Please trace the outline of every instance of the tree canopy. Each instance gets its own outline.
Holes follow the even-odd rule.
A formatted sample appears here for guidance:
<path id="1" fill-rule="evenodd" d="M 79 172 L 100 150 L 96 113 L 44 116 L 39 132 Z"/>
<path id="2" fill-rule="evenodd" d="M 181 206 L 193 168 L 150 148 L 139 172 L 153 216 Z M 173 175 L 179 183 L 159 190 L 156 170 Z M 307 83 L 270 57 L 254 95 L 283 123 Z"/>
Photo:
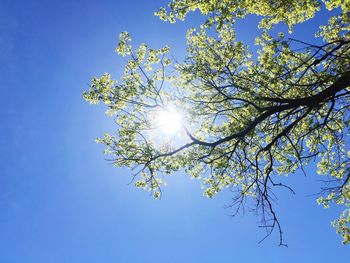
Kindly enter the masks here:
<path id="1" fill-rule="evenodd" d="M 165 175 L 178 171 L 184 171 L 192 177 L 201 180 L 205 195 L 211 198 L 224 189 L 229 187 L 233 192 L 232 204 L 238 213 L 250 198 L 254 203 L 253 207 L 262 217 L 262 222 L 270 235 L 275 228 L 279 231 L 280 245 L 284 244 L 281 226 L 273 205 L 274 189 L 281 187 L 293 192 L 289 186 L 280 182 L 280 175 L 291 175 L 298 171 L 305 173 L 305 165 L 317 161 L 318 173 L 324 176 L 326 184 L 320 191 L 317 201 L 327 207 L 333 202 L 344 208 L 338 219 L 332 223 L 343 238 L 343 243 L 350 243 L 350 151 L 349 147 L 350 97 L 350 0 L 275 0 L 173 0 L 166 7 L 160 8 L 156 14 L 161 19 L 172 23 L 185 19 L 190 12 L 198 10 L 206 17 L 205 22 L 197 28 L 189 29 L 187 35 L 187 57 L 182 63 L 173 59 L 168 46 L 158 49 L 153 49 L 143 44 L 136 48 L 131 47 L 131 36 L 126 32 L 121 33 L 116 50 L 120 55 L 128 58 L 123 74 L 118 81 L 111 78 L 110 74 L 92 78 L 90 88 L 83 97 L 92 104 L 103 102 L 108 108 L 107 113 L 115 119 L 118 126 L 118 134 L 106 134 L 97 141 L 106 145 L 105 153 L 112 156 L 114 165 L 133 168 L 132 175 L 136 186 L 151 191 L 156 198 L 160 197 Z M 308 43 L 302 39 L 292 39 L 295 25 L 313 18 L 317 12 L 329 12 L 328 23 L 320 26 L 315 36 L 315 43 Z M 236 20 L 247 19 L 246 15 L 255 15 L 261 18 L 254 48 L 236 38 Z M 170 114 L 165 117 L 175 122 L 173 112 L 177 112 L 182 126 L 171 135 L 160 131 L 160 115 L 165 112 Z M 273 30 L 276 24 L 286 24 L 288 29 L 277 34 Z"/>

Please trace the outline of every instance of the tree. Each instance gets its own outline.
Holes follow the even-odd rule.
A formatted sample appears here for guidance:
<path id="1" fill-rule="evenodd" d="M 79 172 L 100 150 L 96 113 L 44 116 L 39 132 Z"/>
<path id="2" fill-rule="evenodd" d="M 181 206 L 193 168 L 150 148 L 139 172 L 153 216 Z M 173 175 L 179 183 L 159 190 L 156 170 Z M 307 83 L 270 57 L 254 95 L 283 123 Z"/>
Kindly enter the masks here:
<path id="1" fill-rule="evenodd" d="M 280 246 L 284 244 L 280 223 L 273 207 L 274 189 L 281 186 L 293 192 L 290 187 L 279 182 L 280 175 L 290 175 L 297 171 L 305 172 L 304 167 L 311 161 L 318 161 L 318 172 L 327 178 L 325 187 L 320 191 L 318 201 L 326 207 L 333 203 L 343 206 L 344 210 L 338 219 L 333 222 L 344 243 L 350 243 L 350 153 L 349 148 L 350 100 L 350 1 L 286 0 L 266 1 L 240 0 L 173 0 L 166 8 L 162 8 L 156 13 L 161 19 L 174 23 L 178 20 L 184 20 L 189 12 L 199 10 L 207 19 L 198 29 L 189 29 L 187 36 L 187 58 L 180 63 L 169 57 L 169 47 L 153 49 L 143 44 L 134 50 L 131 46 L 131 36 L 125 32 L 121 33 L 116 52 L 129 58 L 120 82 L 111 79 L 109 74 L 93 78 L 89 90 L 84 93 L 84 98 L 91 103 L 103 102 L 108 107 L 107 114 L 114 117 L 119 127 L 117 135 L 106 134 L 97 141 L 106 145 L 105 153 L 112 156 L 114 165 L 130 167 L 134 170 L 133 179 L 137 187 L 151 190 L 156 198 L 160 198 L 164 175 L 181 170 L 202 181 L 206 196 L 212 197 L 226 187 L 234 191 L 233 204 L 238 212 L 243 209 L 248 199 L 255 200 L 254 208 L 262 217 L 263 226 L 268 230 L 267 237 L 275 229 L 279 230 Z M 292 38 L 294 26 L 313 18 L 316 12 L 329 12 L 325 9 L 332 10 L 328 23 L 321 26 L 314 44 Z M 262 18 L 259 24 L 261 34 L 255 38 L 255 53 L 244 43 L 235 38 L 235 22 L 250 14 L 257 15 Z M 163 113 L 172 123 L 181 119 L 181 129 L 170 135 L 158 130 L 164 124 L 159 120 Z M 289 37 L 285 37 L 283 33 L 274 34 L 272 30 L 277 23 L 287 24 Z"/>

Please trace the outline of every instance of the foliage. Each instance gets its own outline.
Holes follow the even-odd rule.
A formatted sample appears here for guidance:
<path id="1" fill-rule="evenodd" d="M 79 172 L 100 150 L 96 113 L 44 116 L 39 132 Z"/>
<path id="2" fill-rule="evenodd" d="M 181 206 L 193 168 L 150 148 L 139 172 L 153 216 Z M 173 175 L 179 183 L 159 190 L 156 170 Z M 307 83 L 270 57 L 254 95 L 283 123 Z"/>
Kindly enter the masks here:
<path id="1" fill-rule="evenodd" d="M 183 170 L 193 177 L 201 180 L 205 189 L 205 195 L 211 198 L 225 188 L 231 188 L 235 194 L 232 199 L 239 212 L 249 197 L 256 201 L 254 209 L 262 214 L 262 222 L 270 234 L 276 227 L 279 232 L 281 246 L 283 242 L 281 227 L 273 207 L 273 188 L 282 187 L 294 191 L 278 181 L 280 175 L 289 175 L 296 171 L 304 171 L 304 166 L 314 160 L 318 161 L 318 172 L 327 177 L 327 185 L 321 190 L 318 201 L 326 207 L 333 202 L 345 207 L 343 213 L 333 223 L 345 243 L 350 243 L 350 156 L 349 152 L 350 96 L 350 42 L 349 23 L 350 1 L 284 0 L 271 1 L 263 0 L 174 0 L 165 8 L 161 8 L 156 14 L 162 19 L 172 23 L 185 19 L 189 12 L 199 10 L 207 19 L 198 29 L 189 29 L 187 36 L 187 58 L 180 64 L 169 57 L 169 47 L 154 50 L 143 44 L 134 50 L 131 46 L 131 37 L 127 32 L 122 33 L 116 50 L 120 55 L 129 57 L 119 83 L 108 74 L 92 79 L 90 90 L 84 93 L 84 98 L 91 103 L 103 102 L 108 108 L 107 113 L 115 118 L 119 127 L 117 136 L 107 134 L 97 141 L 106 145 L 105 153 L 113 156 L 115 165 L 139 169 L 133 176 L 137 187 L 151 190 L 156 198 L 160 197 L 164 175 Z M 310 44 L 303 41 L 285 37 L 282 32 L 275 37 L 271 30 L 275 24 L 282 23 L 287 25 L 291 35 L 294 25 L 312 19 L 317 11 L 328 12 L 324 9 L 333 10 L 327 25 L 320 25 L 318 44 Z M 170 106 L 182 110 L 185 119 L 181 133 L 178 137 L 160 142 L 162 135 L 155 133 L 156 128 L 153 120 L 160 109 L 167 110 Z M 257 15 L 262 18 L 259 24 L 261 35 L 257 36 L 255 46 L 257 53 L 252 54 L 248 46 L 235 38 L 235 22 L 250 14 Z"/>

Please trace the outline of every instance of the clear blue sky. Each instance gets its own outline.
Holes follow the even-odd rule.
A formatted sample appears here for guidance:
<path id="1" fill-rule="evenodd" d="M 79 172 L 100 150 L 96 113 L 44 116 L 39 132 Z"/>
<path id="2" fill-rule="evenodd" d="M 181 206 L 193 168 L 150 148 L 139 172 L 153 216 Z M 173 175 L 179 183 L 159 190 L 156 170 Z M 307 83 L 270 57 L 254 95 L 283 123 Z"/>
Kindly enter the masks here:
<path id="1" fill-rule="evenodd" d="M 278 247 L 278 235 L 273 235 L 259 246 L 258 242 L 265 234 L 257 226 L 258 218 L 249 213 L 232 219 L 229 215 L 231 211 L 223 207 L 230 203 L 230 193 L 226 192 L 211 200 L 204 197 L 198 183 L 181 174 L 170 177 L 161 201 L 154 200 L 146 193 L 128 185 L 131 171 L 114 168 L 106 162 L 102 154 L 103 146 L 95 144 L 94 139 L 106 132 L 115 129 L 113 121 L 104 115 L 103 107 L 93 107 L 82 100 L 82 91 L 88 88 L 89 78 L 109 71 L 117 78 L 121 71 L 123 62 L 114 52 L 118 36 L 121 31 L 128 30 L 137 43 L 146 42 L 156 47 L 169 43 L 174 53 L 180 60 L 184 55 L 185 28 L 198 23 L 198 17 L 188 19 L 188 23 L 171 25 L 160 21 L 152 14 L 164 1 L 156 0 L 70 1 L 0 0 L 0 211 L 0 263 L 44 263 L 175 262 L 243 262 L 247 263 L 264 262 L 275 263 L 302 262 L 350 262 L 350 247 L 341 246 L 341 239 L 330 225 L 330 221 L 336 217 L 338 210 L 325 210 L 317 205 L 314 197 L 306 196 L 317 192 L 317 180 L 322 179 L 315 174 L 314 168 L 310 168 L 306 178 L 298 174 L 292 177 L 289 181 L 298 194 L 292 197 L 286 192 L 278 192 L 280 197 L 277 208 L 289 248 Z M 242 24 L 238 35 L 244 39 L 253 39 L 256 31 L 249 23 Z M 312 27 L 311 23 L 308 27 L 299 28 L 299 36 L 303 37 Z"/>

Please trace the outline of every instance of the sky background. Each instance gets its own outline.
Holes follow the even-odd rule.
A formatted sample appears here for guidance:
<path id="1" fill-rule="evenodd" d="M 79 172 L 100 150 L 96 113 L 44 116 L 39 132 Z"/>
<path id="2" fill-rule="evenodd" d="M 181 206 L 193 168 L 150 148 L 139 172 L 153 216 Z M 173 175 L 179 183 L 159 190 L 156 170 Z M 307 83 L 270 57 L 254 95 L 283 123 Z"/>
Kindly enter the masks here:
<path id="1" fill-rule="evenodd" d="M 116 79 L 120 75 L 124 61 L 114 51 L 120 31 L 128 30 L 137 44 L 145 42 L 157 48 L 169 43 L 176 58 L 181 59 L 185 56 L 185 35 L 186 29 L 197 24 L 202 19 L 195 14 L 184 23 L 170 25 L 153 16 L 153 12 L 165 2 L 160 0 L 68 1 L 31 1 L 0 0 L 0 212 L 0 263 L 46 263 L 173 262 L 268 262 L 272 263 L 305 262 L 347 262 L 350 258 L 350 247 L 341 245 L 341 238 L 329 224 L 340 211 L 334 208 L 326 210 L 316 204 L 314 194 L 318 192 L 321 177 L 316 175 L 314 165 L 309 166 L 307 178 L 297 173 L 287 180 L 298 194 L 291 196 L 287 191 L 280 191 L 277 209 L 288 248 L 280 247 L 277 232 L 259 245 L 259 240 L 264 237 L 264 231 L 257 227 L 258 217 L 250 213 L 231 218 L 232 211 L 224 207 L 230 203 L 229 191 L 220 194 L 212 200 L 204 197 L 199 183 L 180 173 L 168 178 L 161 200 L 154 200 L 149 194 L 129 185 L 131 171 L 113 167 L 104 159 L 102 146 L 93 141 L 107 131 L 113 132 L 115 128 L 111 119 L 104 115 L 104 108 L 91 106 L 82 99 L 82 92 L 87 89 L 90 78 L 109 71 Z M 245 41 L 252 41 L 257 31 L 255 27 L 256 19 L 252 18 L 238 25 L 238 37 Z M 308 39 L 315 25 L 326 19 L 322 13 L 311 23 L 296 28 L 297 38 Z"/>

